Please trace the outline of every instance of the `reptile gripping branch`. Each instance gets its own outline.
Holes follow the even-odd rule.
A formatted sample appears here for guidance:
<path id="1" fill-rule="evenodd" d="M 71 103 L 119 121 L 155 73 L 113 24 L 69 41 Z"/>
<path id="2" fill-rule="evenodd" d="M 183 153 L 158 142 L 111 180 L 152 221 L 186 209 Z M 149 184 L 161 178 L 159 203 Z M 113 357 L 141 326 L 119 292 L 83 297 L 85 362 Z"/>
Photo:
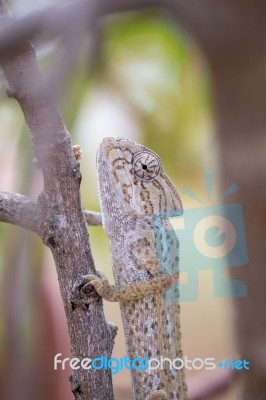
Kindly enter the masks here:
<path id="1" fill-rule="evenodd" d="M 85 276 L 86 285 L 92 285 L 101 297 L 109 301 L 120 301 L 128 356 L 130 360 L 139 357 L 159 358 L 161 357 L 173 359 L 182 356 L 180 326 L 180 311 L 177 286 L 178 274 L 178 242 L 173 230 L 167 228 L 167 219 L 163 216 L 182 214 L 182 206 L 180 198 L 174 186 L 165 173 L 159 158 L 156 154 L 145 147 L 123 138 L 104 138 L 99 148 L 97 156 L 97 165 L 98 185 L 104 229 L 109 238 L 113 269 L 116 286 L 111 286 L 102 273 Z M 132 370 L 133 400 L 187 400 L 187 390 L 183 370 L 169 369 L 167 363 L 162 369 L 152 370 Z M 159 226 L 154 221 L 154 215 L 160 221 Z"/>

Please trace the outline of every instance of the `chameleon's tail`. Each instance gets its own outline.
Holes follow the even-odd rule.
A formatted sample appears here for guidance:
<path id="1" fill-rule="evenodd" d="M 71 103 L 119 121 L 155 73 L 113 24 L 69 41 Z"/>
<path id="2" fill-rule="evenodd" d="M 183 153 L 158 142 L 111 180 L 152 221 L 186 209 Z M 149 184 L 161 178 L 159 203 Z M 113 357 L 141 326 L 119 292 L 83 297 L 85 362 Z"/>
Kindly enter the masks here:
<path id="1" fill-rule="evenodd" d="M 152 394 L 148 396 L 147 400 L 168 400 L 168 396 L 166 392 L 163 390 L 157 390 L 152 393 Z"/>

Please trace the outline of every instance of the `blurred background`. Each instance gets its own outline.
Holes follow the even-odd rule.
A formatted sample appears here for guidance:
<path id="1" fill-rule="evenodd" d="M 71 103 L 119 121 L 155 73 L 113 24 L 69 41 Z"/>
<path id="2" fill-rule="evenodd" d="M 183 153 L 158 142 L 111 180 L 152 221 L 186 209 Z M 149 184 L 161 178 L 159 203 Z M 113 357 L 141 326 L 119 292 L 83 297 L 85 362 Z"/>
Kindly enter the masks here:
<path id="1" fill-rule="evenodd" d="M 95 156 L 100 142 L 106 136 L 123 136 L 143 144 L 158 153 L 168 174 L 180 192 L 184 186 L 191 188 L 200 198 L 207 200 L 204 176 L 206 172 L 217 174 L 214 190 L 218 193 L 226 188 L 219 188 L 216 148 L 212 116 L 212 102 L 210 96 L 208 72 L 197 48 L 185 32 L 164 15 L 157 12 L 142 12 L 107 18 L 97 42 L 84 44 L 81 55 L 60 92 L 60 105 L 65 123 L 73 138 L 73 144 L 79 143 L 83 151 L 81 170 L 83 177 L 81 189 L 84 208 L 99 211 L 99 205 L 96 184 Z M 29 400 L 33 399 L 72 400 L 68 378 L 70 371 L 53 371 L 53 359 L 56 353 L 63 353 L 64 358 L 70 356 L 65 316 L 59 291 L 55 268 L 50 252 L 36 235 L 6 224 L 0 224 L 0 305 L 0 398 L 4 400 Z M 213 357 L 220 360 L 237 358 L 232 330 L 233 312 L 230 298 L 214 298 L 212 290 L 212 270 L 199 272 L 199 301 L 181 303 L 183 342 L 184 353 L 189 358 L 202 357 Z M 5 79 L 1 76 L 2 88 L 0 102 L 0 137 L 3 144 L 0 148 L 0 184 L 2 190 L 13 191 L 37 197 L 42 189 L 42 175 L 32 165 L 33 154 L 30 140 L 22 113 L 15 101 L 5 96 Z M 104 271 L 110 281 L 114 282 L 111 267 L 107 238 L 101 227 L 90 227 L 89 232 L 93 255 L 97 269 Z M 59 44 L 55 39 L 38 46 L 37 55 L 42 71 L 49 77 L 53 71 Z M 200 384 L 206 387 L 227 379 L 213 371 L 194 371 L 187 373 L 190 390 L 195 399 Z M 119 305 L 105 303 L 106 319 L 119 325 L 113 355 L 118 358 L 126 354 Z M 130 400 L 130 375 L 123 371 L 114 376 L 114 387 L 117 400 Z M 51 1 L 39 1 L 33 2 L 24 0 L 8 2 L 18 18 L 31 11 L 55 3 Z M 206 395 L 205 399 L 236 400 L 237 387 L 233 385 L 212 396 Z M 197 207 L 195 201 L 182 194 L 184 208 Z"/>

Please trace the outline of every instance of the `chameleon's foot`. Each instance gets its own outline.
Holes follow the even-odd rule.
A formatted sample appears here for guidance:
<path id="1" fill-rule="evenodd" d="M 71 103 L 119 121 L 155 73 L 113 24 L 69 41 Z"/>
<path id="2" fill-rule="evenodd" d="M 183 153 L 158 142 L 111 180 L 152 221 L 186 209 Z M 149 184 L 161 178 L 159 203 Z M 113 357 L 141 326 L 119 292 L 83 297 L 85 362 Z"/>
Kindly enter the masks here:
<path id="1" fill-rule="evenodd" d="M 157 390 L 152 393 L 152 394 L 148 396 L 147 400 L 168 400 L 169 398 L 167 394 L 164 390 Z"/>
<path id="2" fill-rule="evenodd" d="M 103 299 L 114 302 L 114 301 L 118 301 L 117 296 L 117 288 L 114 286 L 110 285 L 107 279 L 103 273 L 97 270 L 96 274 L 91 274 L 83 276 L 84 281 L 85 283 L 83 287 L 83 291 L 86 291 L 86 289 L 89 285 L 93 286 L 96 291 Z"/>
<path id="3" fill-rule="evenodd" d="M 80 145 L 76 144 L 78 145 L 74 145 L 73 148 L 74 155 L 76 159 L 76 161 L 79 161 L 80 160 L 82 155 L 82 151 Z"/>

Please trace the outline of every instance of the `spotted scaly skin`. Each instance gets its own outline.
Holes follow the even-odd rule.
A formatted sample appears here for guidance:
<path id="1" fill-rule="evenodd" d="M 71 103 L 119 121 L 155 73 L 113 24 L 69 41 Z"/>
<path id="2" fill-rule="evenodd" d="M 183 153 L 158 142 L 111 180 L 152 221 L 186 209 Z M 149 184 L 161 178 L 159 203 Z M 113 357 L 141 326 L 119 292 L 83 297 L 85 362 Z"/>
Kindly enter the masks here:
<path id="1" fill-rule="evenodd" d="M 165 215 L 162 213 L 182 213 L 182 204 L 176 189 L 165 173 L 159 158 L 156 154 L 145 147 L 123 138 L 109 138 L 104 139 L 99 148 L 97 158 L 98 187 L 103 219 L 104 229 L 109 238 L 113 269 L 116 285 L 112 287 L 102 274 L 86 276 L 87 283 L 93 285 L 98 293 L 107 300 L 120 302 L 127 349 L 129 359 L 149 357 L 163 357 L 172 359 L 182 357 L 179 306 L 176 284 L 178 277 L 177 265 L 178 261 L 178 243 L 173 231 L 166 229 L 166 242 L 170 240 L 171 246 L 165 251 L 161 248 L 161 269 L 158 260 L 158 251 L 156 251 L 155 240 L 156 229 L 153 222 L 154 215 Z M 188 399 L 183 370 L 170 370 L 166 360 L 164 368 L 151 371 L 152 372 L 131 370 L 134 400 L 162 400 L 166 399 L 181 400 Z M 167 293 L 177 294 L 174 300 L 167 298 L 164 291 L 171 286 Z M 165 273 L 168 268 L 170 263 L 171 273 Z"/>

